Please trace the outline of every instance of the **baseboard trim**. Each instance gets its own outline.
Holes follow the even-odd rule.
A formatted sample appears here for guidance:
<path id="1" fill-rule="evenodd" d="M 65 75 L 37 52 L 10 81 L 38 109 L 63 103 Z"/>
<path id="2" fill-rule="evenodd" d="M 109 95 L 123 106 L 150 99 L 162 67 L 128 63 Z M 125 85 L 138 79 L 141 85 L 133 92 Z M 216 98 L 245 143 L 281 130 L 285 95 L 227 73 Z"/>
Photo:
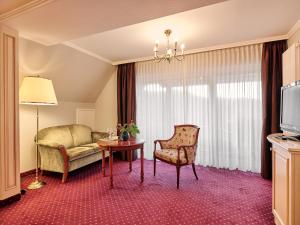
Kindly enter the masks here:
<path id="1" fill-rule="evenodd" d="M 20 200 L 21 198 L 21 193 L 20 193 L 16 195 L 15 195 L 3 200 L 0 200 L 0 208 L 8 205 L 12 203 Z"/>
<path id="2" fill-rule="evenodd" d="M 34 174 L 36 171 L 36 169 L 34 169 L 20 173 L 21 178 L 22 177 L 25 177 L 29 175 Z M 40 168 L 39 171 L 40 173 Z"/>

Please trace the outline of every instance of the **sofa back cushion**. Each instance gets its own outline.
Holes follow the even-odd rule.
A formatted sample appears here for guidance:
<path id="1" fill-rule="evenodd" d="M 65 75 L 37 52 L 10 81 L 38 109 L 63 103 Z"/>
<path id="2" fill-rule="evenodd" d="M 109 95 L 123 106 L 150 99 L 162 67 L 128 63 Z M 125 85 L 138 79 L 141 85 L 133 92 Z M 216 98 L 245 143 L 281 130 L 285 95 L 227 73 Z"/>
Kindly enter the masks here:
<path id="1" fill-rule="evenodd" d="M 50 143 L 55 143 L 63 145 L 67 148 L 73 147 L 74 145 L 73 138 L 71 132 L 69 128 L 71 126 L 65 125 L 67 126 L 59 126 L 46 128 L 39 131 L 38 136 L 39 141 L 41 140 L 46 141 Z"/>
<path id="2" fill-rule="evenodd" d="M 92 137 L 91 133 L 92 131 L 90 127 L 83 125 L 75 124 L 77 125 L 74 125 L 70 126 L 70 130 L 73 137 L 74 142 L 74 146 L 78 146 L 86 144 L 92 143 Z"/>

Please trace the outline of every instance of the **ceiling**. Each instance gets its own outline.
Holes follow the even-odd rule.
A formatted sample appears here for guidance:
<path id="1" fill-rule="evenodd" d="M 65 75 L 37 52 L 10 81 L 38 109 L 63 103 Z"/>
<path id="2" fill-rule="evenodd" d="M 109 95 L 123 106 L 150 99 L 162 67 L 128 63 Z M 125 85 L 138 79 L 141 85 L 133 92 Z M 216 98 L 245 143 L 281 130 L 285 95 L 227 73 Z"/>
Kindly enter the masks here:
<path id="1" fill-rule="evenodd" d="M 160 41 L 160 49 L 164 49 L 165 38 L 163 33 L 165 29 L 171 28 L 173 32 L 171 39 L 175 38 L 184 43 L 188 51 L 208 47 L 277 36 L 286 35 L 291 28 L 300 18 L 300 0 L 294 0 L 164 0 L 128 0 L 124 1 L 116 0 L 105 1 L 101 0 L 82 0 L 0 0 L 0 22 L 19 30 L 20 36 L 30 40 L 20 39 L 20 70 L 23 75 L 30 74 L 44 74 L 49 78 L 53 80 L 59 101 L 94 102 L 113 72 L 115 68 L 111 65 L 123 61 L 151 56 L 155 39 Z"/>
<path id="2" fill-rule="evenodd" d="M 67 42 L 69 45 L 105 59 L 109 62 L 113 62 L 144 57 L 151 55 L 154 42 L 158 38 L 163 45 L 165 43 L 164 30 L 170 27 L 173 31 L 173 37 L 186 44 L 186 49 L 195 49 L 223 44 L 239 42 L 287 34 L 289 30 L 300 18 L 300 0 L 231 0 L 227 1 L 219 0 L 159 0 L 147 1 L 133 0 L 123 1 L 113 0 L 107 1 L 89 0 L 89 4 L 82 0 L 53 0 L 47 4 L 30 11 L 15 16 L 4 21 L 4 23 L 18 30 L 23 37 L 47 45 L 51 45 Z M 17 0 L 11 0 L 11 4 Z"/>
<path id="3" fill-rule="evenodd" d="M 288 34 L 287 33 L 300 17 L 300 0 L 233 0 L 204 7 L 149 21 L 104 32 L 70 41 L 78 46 L 110 60 L 114 62 L 129 59 L 134 59 L 149 56 L 152 52 L 155 40 L 159 40 L 161 45 L 167 43 L 164 34 L 164 29 L 171 28 L 173 32 L 172 37 L 177 39 L 181 42 L 185 43 L 187 49 L 196 49 L 223 44 L 240 42 Z M 163 45 L 159 49 L 165 49 Z"/>
<path id="4" fill-rule="evenodd" d="M 89 0 L 89 4 L 82 0 L 53 0 L 47 4 L 30 11 L 15 16 L 4 21 L 4 23 L 18 30 L 23 37 L 47 45 L 52 45 L 60 43 L 65 43 L 103 59 L 107 59 L 108 62 L 113 62 L 144 57 L 151 55 L 154 42 L 159 38 L 162 50 L 165 40 L 163 31 L 170 27 L 173 31 L 172 37 L 185 43 L 187 49 L 195 49 L 223 44 L 246 41 L 286 34 L 289 30 L 300 18 L 300 0 L 231 0 L 227 1 L 219 0 L 159 0 L 147 1 L 133 0 L 123 1 L 113 0 L 107 1 Z M 0 0 L 5 3 L 4 8 L 8 9 L 18 2 L 28 3 L 28 0 Z"/>
<path id="5" fill-rule="evenodd" d="M 221 2 L 225 0 L 153 0 L 149 1 L 133 0 L 119 1 L 121 0 L 111 0 L 107 1 L 101 0 L 53 0 L 49 3 L 35 9 L 10 18 L 4 21 L 8 25 L 20 31 L 22 36 L 40 43 L 47 45 L 51 45 L 56 44 L 73 39 L 125 26 L 134 24 L 172 14 L 200 7 L 218 2 Z M 20 0 L 11 0 L 11 5 Z M 45 2 L 43 0 L 38 1 Z"/>
<path id="6" fill-rule="evenodd" d="M 8 12 L 29 2 L 32 0 L 1 0 L 0 14 Z"/>

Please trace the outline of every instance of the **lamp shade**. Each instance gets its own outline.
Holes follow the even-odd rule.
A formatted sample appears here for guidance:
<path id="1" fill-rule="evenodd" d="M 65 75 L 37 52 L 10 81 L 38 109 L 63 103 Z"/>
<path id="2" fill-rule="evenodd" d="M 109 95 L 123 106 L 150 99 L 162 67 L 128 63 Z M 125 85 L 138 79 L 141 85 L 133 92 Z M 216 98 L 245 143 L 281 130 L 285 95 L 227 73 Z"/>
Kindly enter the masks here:
<path id="1" fill-rule="evenodd" d="M 20 104 L 37 105 L 57 105 L 57 101 L 53 85 L 51 80 L 45 78 L 30 76 L 23 78 L 23 80 L 20 89 Z"/>

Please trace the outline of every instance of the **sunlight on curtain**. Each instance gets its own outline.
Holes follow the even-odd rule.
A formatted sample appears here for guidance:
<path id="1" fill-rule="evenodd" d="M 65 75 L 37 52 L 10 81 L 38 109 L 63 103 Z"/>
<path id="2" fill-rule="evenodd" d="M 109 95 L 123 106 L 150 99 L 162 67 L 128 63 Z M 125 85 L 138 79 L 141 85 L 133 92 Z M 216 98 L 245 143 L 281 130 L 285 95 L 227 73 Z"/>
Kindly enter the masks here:
<path id="1" fill-rule="evenodd" d="M 212 166 L 220 168 L 239 169 L 246 171 L 260 172 L 260 143 L 262 120 L 261 83 L 261 63 L 262 45 L 258 44 L 229 49 L 219 50 L 188 55 L 181 62 L 174 60 L 170 63 L 166 62 L 156 63 L 149 61 L 136 63 L 137 107 L 137 123 L 141 131 L 141 137 L 146 140 L 145 149 L 145 157 L 152 160 L 153 146 L 153 140 L 158 139 L 169 138 L 173 133 L 173 125 L 186 123 L 199 125 L 200 129 L 199 141 L 197 153 L 196 163 L 206 166 Z"/>

